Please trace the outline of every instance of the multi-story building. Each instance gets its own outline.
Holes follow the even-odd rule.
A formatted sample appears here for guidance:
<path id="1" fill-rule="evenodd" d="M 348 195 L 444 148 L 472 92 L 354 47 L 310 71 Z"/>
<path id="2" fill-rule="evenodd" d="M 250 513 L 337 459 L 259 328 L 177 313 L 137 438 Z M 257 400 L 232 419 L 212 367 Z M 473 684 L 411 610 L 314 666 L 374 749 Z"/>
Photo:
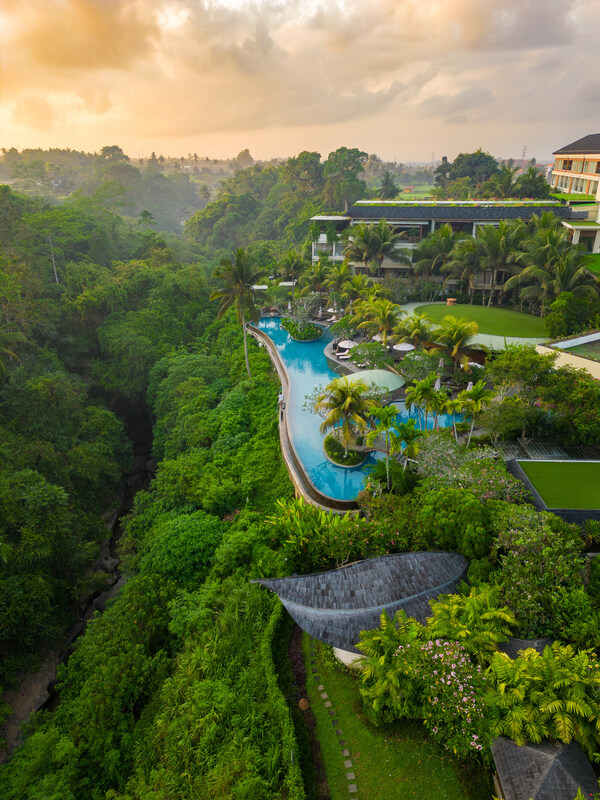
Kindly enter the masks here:
<path id="1" fill-rule="evenodd" d="M 407 255 L 428 235 L 444 224 L 449 224 L 455 230 L 475 235 L 479 226 L 498 225 L 501 220 L 521 219 L 528 221 L 535 215 L 540 216 L 545 211 L 551 210 L 566 224 L 576 224 L 586 216 L 586 211 L 579 211 L 556 200 L 515 200 L 423 201 L 396 200 L 392 201 L 358 201 L 344 215 L 315 215 L 311 221 L 321 225 L 322 231 L 312 243 L 312 259 L 314 263 L 323 255 L 336 264 L 344 260 L 344 247 L 339 237 L 343 230 L 357 223 L 375 224 L 381 219 L 386 219 L 395 232 L 404 234 L 396 246 Z M 412 268 L 386 257 L 381 266 L 381 272 L 386 275 L 406 275 L 412 273 Z M 482 273 L 477 283 L 477 289 L 491 289 L 492 270 L 488 270 L 489 275 Z M 365 272 L 365 264 L 350 262 L 355 273 Z M 496 276 L 497 281 L 504 276 Z"/>
<path id="2" fill-rule="evenodd" d="M 552 187 L 555 191 L 573 195 L 580 195 L 596 199 L 584 208 L 587 212 L 584 220 L 563 221 L 573 244 L 582 243 L 592 253 L 600 253 L 600 133 L 588 135 L 558 150 L 553 154 L 555 159 L 550 181 Z"/>

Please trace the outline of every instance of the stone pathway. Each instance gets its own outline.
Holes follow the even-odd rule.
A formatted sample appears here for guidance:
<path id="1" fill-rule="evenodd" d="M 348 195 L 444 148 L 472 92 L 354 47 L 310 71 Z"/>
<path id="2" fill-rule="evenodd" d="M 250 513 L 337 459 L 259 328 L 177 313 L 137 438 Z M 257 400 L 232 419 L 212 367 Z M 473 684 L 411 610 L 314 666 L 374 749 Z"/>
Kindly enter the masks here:
<path id="1" fill-rule="evenodd" d="M 339 727 L 339 722 L 336 716 L 336 712 L 323 684 L 318 673 L 317 660 L 317 646 L 315 642 L 311 640 L 310 645 L 310 668 L 322 701 L 327 709 L 341 749 L 341 754 L 348 783 L 349 800 L 358 800 L 358 790 L 350 752 L 348 748 L 342 731 Z"/>

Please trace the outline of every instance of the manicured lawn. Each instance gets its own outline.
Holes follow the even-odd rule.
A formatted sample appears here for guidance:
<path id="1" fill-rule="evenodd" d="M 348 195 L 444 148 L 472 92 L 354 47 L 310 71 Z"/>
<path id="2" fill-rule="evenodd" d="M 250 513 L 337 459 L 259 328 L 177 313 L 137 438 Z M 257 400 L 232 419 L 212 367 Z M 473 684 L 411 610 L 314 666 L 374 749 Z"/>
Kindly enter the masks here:
<path id="1" fill-rule="evenodd" d="M 600 462 L 569 462 L 519 461 L 520 465 L 542 498 L 549 508 L 580 509 L 600 509 Z"/>
<path id="2" fill-rule="evenodd" d="M 590 255 L 589 259 L 588 268 L 593 272 L 600 275 L 600 253 Z"/>
<path id="3" fill-rule="evenodd" d="M 444 304 L 426 304 L 416 308 L 416 313 L 425 313 L 436 322 L 441 321 L 443 317 L 449 314 L 458 317 L 464 317 L 479 324 L 479 329 L 482 334 L 530 338 L 544 338 L 546 334 L 544 320 L 532 315 L 501 308 L 463 304 L 448 307 Z"/>
<path id="4" fill-rule="evenodd" d="M 492 794 L 491 774 L 483 770 L 469 770 L 435 743 L 428 740 L 426 731 L 419 722 L 396 723 L 392 726 L 375 727 L 369 723 L 362 713 L 356 678 L 337 669 L 330 661 L 323 646 L 318 644 L 318 674 L 336 712 L 337 725 L 342 731 L 351 760 L 359 797 L 363 800 L 408 800 L 428 798 L 439 800 L 489 800 Z M 310 670 L 309 637 L 303 633 L 303 649 L 307 671 L 307 694 L 317 721 L 317 730 L 332 800 L 348 800 L 348 781 L 341 748 L 331 718 L 317 689 L 317 685 Z"/>

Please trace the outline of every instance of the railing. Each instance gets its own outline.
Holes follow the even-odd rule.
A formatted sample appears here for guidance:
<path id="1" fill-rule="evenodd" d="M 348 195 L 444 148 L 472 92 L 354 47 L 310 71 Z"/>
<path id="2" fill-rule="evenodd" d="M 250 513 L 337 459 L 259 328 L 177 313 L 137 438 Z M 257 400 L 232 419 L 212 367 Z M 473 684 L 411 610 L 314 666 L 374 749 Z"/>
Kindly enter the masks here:
<path id="1" fill-rule="evenodd" d="M 288 472 L 297 492 L 308 502 L 328 510 L 339 512 L 345 512 L 358 509 L 358 504 L 353 500 L 337 500 L 321 493 L 312 482 L 296 452 L 289 433 L 287 417 L 287 407 L 290 391 L 290 384 L 286 369 L 274 344 L 268 335 L 251 324 L 247 324 L 247 329 L 249 333 L 266 347 L 281 382 L 283 393 L 283 403 L 279 411 L 279 429 L 281 450 Z"/>

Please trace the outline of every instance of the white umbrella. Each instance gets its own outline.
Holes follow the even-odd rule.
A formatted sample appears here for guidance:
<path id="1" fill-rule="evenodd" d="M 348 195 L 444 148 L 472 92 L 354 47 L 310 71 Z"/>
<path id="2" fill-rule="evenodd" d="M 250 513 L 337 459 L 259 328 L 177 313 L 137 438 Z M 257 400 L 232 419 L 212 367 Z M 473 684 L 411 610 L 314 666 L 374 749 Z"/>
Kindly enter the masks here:
<path id="1" fill-rule="evenodd" d="M 483 366 L 483 365 L 476 362 L 469 362 L 469 366 L 471 367 L 475 367 L 481 369 L 485 368 Z"/>
<path id="2" fill-rule="evenodd" d="M 381 342 L 382 340 L 382 336 L 379 334 L 375 334 L 377 335 L 373 336 L 373 341 L 377 342 Z"/>
<path id="3" fill-rule="evenodd" d="M 438 364 L 438 368 L 441 370 L 444 369 L 444 359 L 441 357 Z"/>
<path id="4" fill-rule="evenodd" d="M 328 307 L 330 308 L 327 308 L 327 313 L 334 313 L 335 311 L 336 310 L 332 307 Z"/>
<path id="5" fill-rule="evenodd" d="M 438 392 L 441 388 L 441 379 L 438 377 L 435 382 L 434 386 L 434 390 Z"/>
<path id="6" fill-rule="evenodd" d="M 291 311 L 292 305 L 291 307 L 291 302 L 292 301 L 288 300 L 288 311 Z"/>
<path id="7" fill-rule="evenodd" d="M 467 391 L 468 392 L 472 390 L 473 388 L 473 383 L 474 382 L 470 381 L 467 386 L 466 392 Z"/>
<path id="8" fill-rule="evenodd" d="M 353 340 L 344 340 L 338 344 L 338 348 L 346 349 L 350 349 L 354 347 L 358 346 L 358 342 L 357 342 Z"/>
<path id="9" fill-rule="evenodd" d="M 402 352 L 409 352 L 415 350 L 415 346 L 407 342 L 401 342 L 394 345 L 393 348 L 394 350 Z"/>
<path id="10" fill-rule="evenodd" d="M 322 314 L 322 308 L 323 307 L 319 306 L 318 313 L 319 316 L 323 315 Z"/>

